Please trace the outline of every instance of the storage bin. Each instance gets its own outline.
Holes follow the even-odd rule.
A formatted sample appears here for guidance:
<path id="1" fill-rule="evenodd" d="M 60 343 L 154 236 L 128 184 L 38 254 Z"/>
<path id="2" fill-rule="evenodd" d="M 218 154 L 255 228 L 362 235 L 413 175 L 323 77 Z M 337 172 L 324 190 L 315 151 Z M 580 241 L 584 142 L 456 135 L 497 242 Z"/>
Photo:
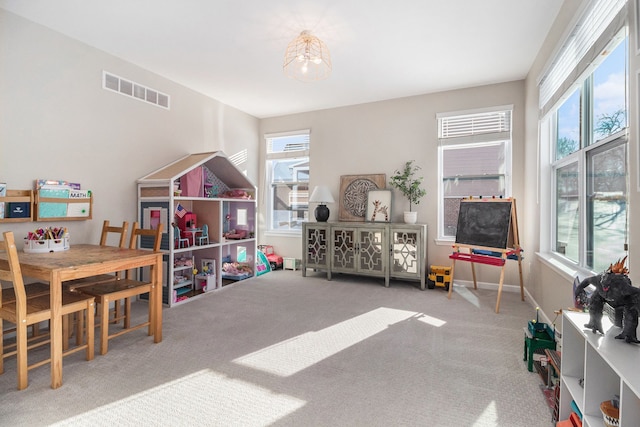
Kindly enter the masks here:
<path id="1" fill-rule="evenodd" d="M 296 270 L 300 267 L 300 260 L 295 258 L 289 258 L 285 257 L 284 259 L 283 257 L 283 269 Z"/>
<path id="2" fill-rule="evenodd" d="M 64 238 L 56 239 L 35 240 L 24 238 L 24 253 L 43 253 L 61 251 L 67 250 L 70 248 L 69 239 L 68 237 L 62 237 Z"/>

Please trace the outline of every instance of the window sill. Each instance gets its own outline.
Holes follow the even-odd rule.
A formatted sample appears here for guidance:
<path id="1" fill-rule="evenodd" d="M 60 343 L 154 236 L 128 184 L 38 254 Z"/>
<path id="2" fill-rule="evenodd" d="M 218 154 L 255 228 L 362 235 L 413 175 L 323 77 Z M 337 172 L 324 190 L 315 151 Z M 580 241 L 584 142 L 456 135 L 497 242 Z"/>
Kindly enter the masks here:
<path id="1" fill-rule="evenodd" d="M 455 239 L 448 239 L 436 238 L 435 241 L 436 245 L 443 246 L 453 246 L 455 243 Z"/>
<path id="2" fill-rule="evenodd" d="M 536 255 L 540 261 L 560 275 L 572 282 L 577 275 L 581 279 L 595 275 L 595 273 L 591 271 L 571 264 L 562 258 L 550 252 L 536 252 Z"/>
<path id="3" fill-rule="evenodd" d="M 265 236 L 278 237 L 300 238 L 302 234 L 302 230 L 297 230 L 293 231 L 268 231 L 264 232 Z"/>

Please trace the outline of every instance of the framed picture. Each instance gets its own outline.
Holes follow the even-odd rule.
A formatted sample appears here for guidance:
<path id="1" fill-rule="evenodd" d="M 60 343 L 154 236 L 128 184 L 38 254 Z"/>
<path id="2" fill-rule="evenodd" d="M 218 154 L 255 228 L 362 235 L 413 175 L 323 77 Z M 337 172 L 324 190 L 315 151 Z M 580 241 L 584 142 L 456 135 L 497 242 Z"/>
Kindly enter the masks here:
<path id="1" fill-rule="evenodd" d="M 392 194 L 391 190 L 372 190 L 368 192 L 366 211 L 366 221 L 377 222 L 390 222 L 391 216 L 391 206 Z"/>
<path id="2" fill-rule="evenodd" d="M 386 174 L 371 174 L 367 175 L 341 175 L 339 207 L 339 221 L 365 221 L 368 192 L 372 190 L 384 189 L 386 185 Z"/>
<path id="3" fill-rule="evenodd" d="M 214 259 L 203 259 L 205 258 L 201 259 L 201 265 L 200 274 L 206 275 L 211 274 L 215 274 L 216 272 L 216 260 Z"/>

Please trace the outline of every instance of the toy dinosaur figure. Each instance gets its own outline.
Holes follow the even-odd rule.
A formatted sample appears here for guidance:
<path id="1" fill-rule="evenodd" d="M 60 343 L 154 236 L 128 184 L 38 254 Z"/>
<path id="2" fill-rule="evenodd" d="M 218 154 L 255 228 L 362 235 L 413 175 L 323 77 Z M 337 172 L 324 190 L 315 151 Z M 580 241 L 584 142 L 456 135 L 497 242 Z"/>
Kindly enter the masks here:
<path id="1" fill-rule="evenodd" d="M 640 297 L 640 288 L 633 287 L 628 276 L 628 269 L 624 266 L 627 256 L 622 261 L 618 260 L 615 264 L 611 264 L 608 270 L 601 274 L 584 279 L 575 290 L 575 296 L 578 301 L 586 301 L 586 294 L 585 290 L 589 285 L 593 285 L 595 289 L 589 303 L 590 321 L 584 326 L 591 329 L 593 333 L 599 332 L 604 334 L 601 321 L 605 302 L 614 308 L 624 307 L 622 334 L 617 335 L 615 339 L 623 339 L 628 343 L 640 343 L 635 332 L 638 324 Z"/>

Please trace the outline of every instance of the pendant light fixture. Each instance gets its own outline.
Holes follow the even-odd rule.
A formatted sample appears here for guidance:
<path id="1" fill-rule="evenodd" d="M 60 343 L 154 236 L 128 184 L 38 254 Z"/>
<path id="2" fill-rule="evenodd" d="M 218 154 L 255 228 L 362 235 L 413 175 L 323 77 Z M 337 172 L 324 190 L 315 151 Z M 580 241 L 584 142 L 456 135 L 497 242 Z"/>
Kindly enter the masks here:
<path id="1" fill-rule="evenodd" d="M 330 75 L 332 67 L 330 55 L 327 47 L 325 43 L 305 30 L 297 37 L 288 44 L 285 54 L 283 69 L 286 76 L 304 82 L 311 82 L 326 79 Z"/>

